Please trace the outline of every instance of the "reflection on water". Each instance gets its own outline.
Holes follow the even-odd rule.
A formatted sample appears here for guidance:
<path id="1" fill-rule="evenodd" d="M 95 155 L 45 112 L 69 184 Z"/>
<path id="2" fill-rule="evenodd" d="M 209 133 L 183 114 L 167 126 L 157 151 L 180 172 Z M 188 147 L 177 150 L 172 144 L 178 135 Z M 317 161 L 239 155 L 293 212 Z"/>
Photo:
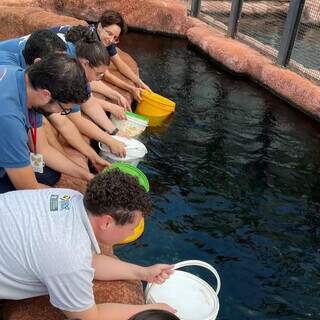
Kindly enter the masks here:
<path id="1" fill-rule="evenodd" d="M 145 235 L 134 244 L 119 248 L 117 252 L 122 258 L 146 264 L 163 261 L 172 263 L 187 259 L 199 259 L 215 265 L 222 279 L 220 319 L 320 319 L 320 312 L 318 307 L 320 274 L 319 233 L 320 213 L 319 195 L 320 131 L 317 124 L 253 83 L 230 76 L 188 48 L 186 41 L 150 35 L 142 35 L 131 33 L 122 43 L 122 47 L 134 57 L 142 68 L 142 77 L 153 89 L 177 102 L 177 111 L 164 129 L 148 131 L 146 142 L 149 152 L 145 162 L 139 166 L 149 177 L 151 185 L 151 194 L 155 204 L 154 215 L 147 220 Z"/>

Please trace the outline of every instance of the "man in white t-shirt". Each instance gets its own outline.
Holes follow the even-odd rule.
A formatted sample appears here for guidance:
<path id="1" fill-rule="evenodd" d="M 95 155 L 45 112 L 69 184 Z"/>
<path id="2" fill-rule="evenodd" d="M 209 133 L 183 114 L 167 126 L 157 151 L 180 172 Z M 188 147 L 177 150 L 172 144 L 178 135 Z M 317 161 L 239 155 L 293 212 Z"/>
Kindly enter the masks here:
<path id="1" fill-rule="evenodd" d="M 151 201 L 147 192 L 139 184 L 137 179 L 116 169 L 97 175 L 88 185 L 85 195 L 69 189 L 50 189 L 15 191 L 0 195 L 0 299 L 12 299 L 17 300 L 49 294 L 51 304 L 64 312 L 67 317 L 85 320 L 110 319 L 115 320 L 125 320 L 134 314 L 147 309 L 161 309 L 175 311 L 165 304 L 143 305 L 107 304 L 95 304 L 92 280 L 140 280 L 161 283 L 169 277 L 172 272 L 172 265 L 159 264 L 148 267 L 143 267 L 100 254 L 99 243 L 109 245 L 117 243 L 131 235 L 143 216 L 151 213 Z"/>

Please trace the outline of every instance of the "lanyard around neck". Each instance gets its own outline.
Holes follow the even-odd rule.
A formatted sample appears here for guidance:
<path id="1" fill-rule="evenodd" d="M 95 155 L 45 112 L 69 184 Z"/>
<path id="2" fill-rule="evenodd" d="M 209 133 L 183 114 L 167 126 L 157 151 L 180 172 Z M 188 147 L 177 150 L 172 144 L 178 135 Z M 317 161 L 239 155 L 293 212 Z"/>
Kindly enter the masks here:
<path id="1" fill-rule="evenodd" d="M 30 115 L 30 111 L 28 108 L 28 116 L 29 122 L 31 126 L 30 128 L 31 132 L 31 134 L 34 146 L 34 153 L 37 154 L 36 148 L 37 138 L 37 133 L 36 112 L 34 112 L 34 122 L 32 125 L 31 113 Z"/>

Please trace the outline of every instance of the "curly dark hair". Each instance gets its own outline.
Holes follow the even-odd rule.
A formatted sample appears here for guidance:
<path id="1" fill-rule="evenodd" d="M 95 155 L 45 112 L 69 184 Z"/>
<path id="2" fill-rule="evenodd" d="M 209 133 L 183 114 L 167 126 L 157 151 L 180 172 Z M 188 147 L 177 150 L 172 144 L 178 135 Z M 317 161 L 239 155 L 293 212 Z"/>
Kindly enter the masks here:
<path id="1" fill-rule="evenodd" d="M 152 204 L 150 196 L 146 191 L 139 183 L 137 178 L 123 172 L 118 169 L 112 169 L 112 170 L 99 174 L 92 179 L 88 185 L 84 197 L 84 206 L 92 215 L 97 216 L 108 214 L 114 218 L 116 224 L 123 225 L 134 222 L 134 211 L 141 211 L 142 215 L 146 216 L 150 214 L 152 209 Z"/>
<path id="2" fill-rule="evenodd" d="M 119 26 L 121 30 L 121 35 L 126 33 L 128 28 L 127 29 L 127 25 L 122 15 L 118 12 L 110 10 L 107 10 L 103 12 L 100 18 L 97 23 L 98 24 L 100 23 L 102 27 L 103 28 L 114 24 Z"/>
<path id="3" fill-rule="evenodd" d="M 88 86 L 88 82 L 86 77 L 85 72 L 80 63 L 77 59 L 69 57 L 66 53 L 56 53 L 55 54 L 51 54 L 45 57 L 38 62 L 28 67 L 26 72 L 30 81 L 31 86 L 35 89 L 47 89 L 51 94 L 52 99 L 64 103 L 76 103 L 80 104 L 88 100 L 91 93 Z"/>
<path id="4" fill-rule="evenodd" d="M 64 42 L 57 34 L 50 30 L 46 29 L 40 29 L 31 33 L 31 34 L 26 42 L 24 49 L 21 51 L 24 57 L 27 65 L 33 65 L 35 58 L 42 58 L 51 53 L 62 52 L 66 51 L 66 46 Z"/>
<path id="5" fill-rule="evenodd" d="M 179 318 L 175 315 L 167 311 L 161 310 L 145 310 L 131 317 L 129 320 L 179 320 Z"/>

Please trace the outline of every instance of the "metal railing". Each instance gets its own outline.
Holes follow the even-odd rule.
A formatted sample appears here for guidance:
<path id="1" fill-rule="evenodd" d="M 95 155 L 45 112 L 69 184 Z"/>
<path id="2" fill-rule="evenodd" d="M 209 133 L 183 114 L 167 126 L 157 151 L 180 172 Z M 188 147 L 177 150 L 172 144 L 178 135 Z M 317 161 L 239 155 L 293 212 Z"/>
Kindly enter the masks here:
<path id="1" fill-rule="evenodd" d="M 320 0 L 189 0 L 188 7 L 191 15 L 219 28 L 228 36 L 244 42 L 256 48 L 262 53 L 271 57 L 279 65 L 293 69 L 305 77 L 313 80 L 319 84 L 320 82 Z"/>

